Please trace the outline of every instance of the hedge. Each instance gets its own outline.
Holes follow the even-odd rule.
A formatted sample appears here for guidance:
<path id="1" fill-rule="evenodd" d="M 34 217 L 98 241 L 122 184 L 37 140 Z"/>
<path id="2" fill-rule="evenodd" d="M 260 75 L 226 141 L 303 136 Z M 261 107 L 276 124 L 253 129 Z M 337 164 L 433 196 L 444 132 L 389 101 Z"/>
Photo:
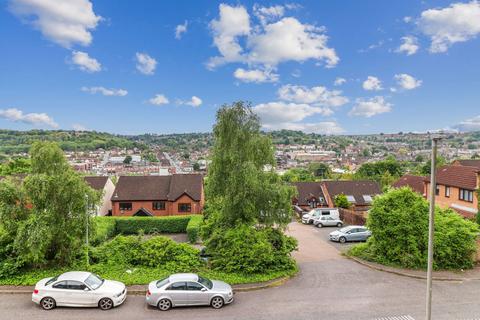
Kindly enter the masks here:
<path id="1" fill-rule="evenodd" d="M 195 215 L 197 216 L 192 216 L 188 224 L 186 229 L 188 240 L 192 243 L 197 243 L 199 236 L 200 227 L 203 222 L 203 216 L 201 215 Z"/>
<path id="2" fill-rule="evenodd" d="M 141 231 L 146 234 L 159 233 L 184 233 L 191 218 L 191 216 L 177 216 L 155 217 L 115 217 L 116 223 L 116 234 L 137 234 Z"/>
<path id="3" fill-rule="evenodd" d="M 90 236 L 90 240 L 91 244 L 96 245 L 101 243 L 111 238 L 116 235 L 116 222 L 115 218 L 109 217 L 95 217 L 92 221 L 94 232 L 92 232 Z"/>

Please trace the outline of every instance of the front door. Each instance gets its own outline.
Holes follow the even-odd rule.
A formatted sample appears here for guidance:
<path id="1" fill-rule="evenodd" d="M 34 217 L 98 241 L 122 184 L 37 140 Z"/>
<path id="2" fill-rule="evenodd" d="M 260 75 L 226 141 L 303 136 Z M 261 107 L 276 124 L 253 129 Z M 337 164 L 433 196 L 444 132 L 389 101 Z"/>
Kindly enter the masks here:
<path id="1" fill-rule="evenodd" d="M 69 304 L 81 306 L 88 306 L 94 304 L 94 296 L 89 288 L 83 283 L 79 281 L 67 281 L 68 285 L 70 303 Z"/>
<path id="2" fill-rule="evenodd" d="M 189 304 L 202 305 L 208 305 L 209 303 L 209 295 L 206 288 L 202 285 L 196 282 L 187 282 L 187 295 L 189 302 Z M 204 291 L 201 290 L 203 289 Z"/>

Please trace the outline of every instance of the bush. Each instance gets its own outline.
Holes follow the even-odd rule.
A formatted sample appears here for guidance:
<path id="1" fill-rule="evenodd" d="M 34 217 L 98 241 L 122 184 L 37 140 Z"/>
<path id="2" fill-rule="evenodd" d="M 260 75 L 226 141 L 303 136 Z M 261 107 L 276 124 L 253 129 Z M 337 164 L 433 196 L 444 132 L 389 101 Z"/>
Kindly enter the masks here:
<path id="1" fill-rule="evenodd" d="M 111 217 L 96 217 L 93 219 L 91 219 L 93 229 L 90 237 L 90 241 L 92 245 L 96 245 L 102 243 L 116 235 L 116 220 Z"/>
<path id="2" fill-rule="evenodd" d="M 195 270 L 201 266 L 201 261 L 199 257 L 199 251 L 187 244 L 179 244 L 166 237 L 160 236 L 155 236 L 145 240 L 140 236 L 126 236 L 120 235 L 111 240 L 94 249 L 92 253 L 92 259 L 94 263 L 113 266 L 139 266 L 161 268 L 174 272 L 183 272 Z"/>
<path id="3" fill-rule="evenodd" d="M 225 231 L 218 228 L 206 242 L 207 251 L 212 257 L 210 261 L 214 270 L 220 270 L 224 272 L 239 272 L 244 274 L 265 273 L 275 270 L 289 270 L 295 267 L 295 263 L 290 254 L 296 247 L 296 240 L 290 237 L 283 235 L 280 231 L 269 228 L 258 230 L 253 227 L 245 225 L 241 225 L 234 229 L 228 229 Z"/>
<path id="4" fill-rule="evenodd" d="M 352 248 L 349 253 L 362 258 L 387 265 L 393 265 L 408 268 L 425 268 L 427 263 L 428 221 L 429 204 L 425 199 L 408 188 L 392 189 L 382 196 L 376 196 L 366 224 L 372 232 L 372 237 L 365 244 Z M 478 232 L 478 226 L 470 221 L 464 219 L 450 209 L 444 210 L 437 208 L 435 214 L 434 269 L 461 269 L 473 267 L 473 256 L 476 251 L 476 240 Z"/>
<path id="5" fill-rule="evenodd" d="M 188 239 L 191 243 L 195 243 L 199 240 L 199 236 L 200 228 L 203 222 L 203 216 L 201 215 L 195 215 L 197 216 L 192 216 L 187 226 L 186 230 Z"/>
<path id="6" fill-rule="evenodd" d="M 138 234 L 142 230 L 144 234 L 161 233 L 184 233 L 191 218 L 188 214 L 187 216 L 177 216 L 155 217 L 115 217 L 116 225 L 116 233 L 128 235 L 131 234 Z"/>

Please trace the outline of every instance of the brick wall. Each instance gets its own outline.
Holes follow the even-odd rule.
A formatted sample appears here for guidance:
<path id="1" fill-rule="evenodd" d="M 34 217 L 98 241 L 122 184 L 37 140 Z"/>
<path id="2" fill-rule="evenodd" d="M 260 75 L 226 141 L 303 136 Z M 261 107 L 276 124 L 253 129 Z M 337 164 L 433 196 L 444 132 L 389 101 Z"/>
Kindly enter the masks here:
<path id="1" fill-rule="evenodd" d="M 203 207 L 202 201 L 194 201 L 189 196 L 183 195 L 178 199 L 174 202 L 170 201 L 165 201 L 165 210 L 153 210 L 153 201 L 116 201 L 112 202 L 112 216 L 133 216 L 136 212 L 142 208 L 146 209 L 155 216 L 183 215 L 196 214 L 201 214 Z M 179 212 L 178 207 L 180 203 L 191 204 L 191 212 Z M 127 202 L 132 202 L 132 210 L 120 212 L 120 203 L 124 203 Z"/>

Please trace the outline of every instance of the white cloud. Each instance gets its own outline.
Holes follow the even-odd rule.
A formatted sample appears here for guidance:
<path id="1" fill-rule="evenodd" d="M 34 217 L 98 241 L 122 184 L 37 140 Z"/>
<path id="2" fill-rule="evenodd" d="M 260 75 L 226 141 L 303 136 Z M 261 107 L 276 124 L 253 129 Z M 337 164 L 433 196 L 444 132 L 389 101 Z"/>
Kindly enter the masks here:
<path id="1" fill-rule="evenodd" d="M 338 90 L 329 90 L 325 87 L 319 86 L 309 88 L 304 86 L 300 86 L 287 84 L 278 89 L 278 95 L 281 100 L 297 103 L 303 103 L 310 104 L 314 106 L 329 107 L 339 107 L 349 102 L 348 98 L 342 96 L 342 92 Z"/>
<path id="2" fill-rule="evenodd" d="M 102 71 L 101 65 L 96 59 L 89 56 L 88 53 L 83 52 L 79 51 L 73 51 L 72 54 L 71 60 L 73 64 L 77 65 L 80 70 L 85 71 L 90 73 Z"/>
<path id="3" fill-rule="evenodd" d="M 406 23 L 410 23 L 413 19 L 413 18 L 409 16 L 405 16 L 403 19 L 404 22 Z"/>
<path id="4" fill-rule="evenodd" d="M 234 73 L 234 77 L 244 82 L 264 83 L 265 82 L 277 82 L 278 80 L 278 74 L 275 73 L 271 71 L 258 69 L 246 70 L 242 68 L 237 68 Z"/>
<path id="5" fill-rule="evenodd" d="M 128 93 L 128 91 L 123 89 L 112 89 L 114 88 L 109 89 L 104 87 L 98 86 L 96 87 L 82 87 L 81 90 L 92 94 L 100 93 L 105 96 L 126 96 Z"/>
<path id="6" fill-rule="evenodd" d="M 396 73 L 395 78 L 397 80 L 397 84 L 402 88 L 406 90 L 411 90 L 421 86 L 422 82 L 421 80 L 416 79 L 412 76 L 407 74 L 397 74 Z"/>
<path id="7" fill-rule="evenodd" d="M 148 100 L 149 103 L 155 105 L 159 105 L 168 104 L 169 102 L 168 98 L 165 95 L 161 94 L 156 94 L 154 97 Z"/>
<path id="8" fill-rule="evenodd" d="M 189 21 L 185 21 L 184 24 L 177 25 L 175 29 L 175 38 L 177 39 L 181 39 L 182 35 L 182 34 L 187 32 L 188 22 Z"/>
<path id="9" fill-rule="evenodd" d="M 157 65 L 157 61 L 146 53 L 141 53 L 137 52 L 136 55 L 137 64 L 136 65 L 137 70 L 146 75 L 153 75 Z"/>
<path id="10" fill-rule="evenodd" d="M 420 17 L 417 22 L 419 28 L 426 36 L 430 37 L 431 41 L 430 51 L 433 53 L 446 52 L 450 46 L 458 42 L 464 42 L 474 38 L 480 33 L 480 1 L 475 0 L 465 3 L 452 3 L 449 7 L 437 9 L 429 9 L 422 12 Z"/>
<path id="11" fill-rule="evenodd" d="M 196 96 L 192 96 L 191 100 L 186 102 L 184 102 L 184 104 L 189 105 L 195 107 L 201 106 L 200 105 L 202 104 L 202 100 L 198 97 Z"/>
<path id="12" fill-rule="evenodd" d="M 336 86 L 339 86 L 345 83 L 346 83 L 347 80 L 346 79 L 341 77 L 337 77 L 334 82 L 335 87 Z"/>
<path id="13" fill-rule="evenodd" d="M 95 29 L 98 23 L 102 18 L 94 13 L 92 3 L 88 0 L 70 0 L 66 1 L 50 0 L 11 0 L 9 7 L 13 13 L 32 24 L 37 29 L 48 39 L 64 47 L 69 48 L 77 44 L 84 46 L 90 45 L 92 41 L 92 36 L 91 31 Z"/>
<path id="14" fill-rule="evenodd" d="M 362 86 L 363 88 L 364 89 L 370 91 L 378 91 L 383 89 L 381 81 L 376 77 L 372 76 L 368 76 L 366 80 L 364 81 Z"/>
<path id="15" fill-rule="evenodd" d="M 77 123 L 73 124 L 72 123 L 72 127 L 74 131 L 89 131 L 85 126 Z"/>
<path id="16" fill-rule="evenodd" d="M 475 131 L 480 131 L 480 115 L 475 117 L 474 117 L 461 122 L 454 126 L 454 129 L 458 129 L 457 130 L 462 132 Z"/>
<path id="17" fill-rule="evenodd" d="M 210 59 L 207 66 L 211 69 L 223 64 L 234 62 L 245 63 L 249 65 L 259 65 L 266 69 L 274 69 L 280 63 L 287 61 L 294 61 L 301 62 L 311 59 L 323 62 L 329 67 L 333 67 L 340 61 L 334 49 L 327 46 L 327 38 L 324 28 L 301 23 L 294 17 L 285 17 L 280 20 L 272 22 L 267 22 L 281 17 L 280 12 L 276 7 L 267 8 L 257 6 L 253 14 L 260 15 L 264 18 L 264 23 L 251 27 L 249 14 L 243 6 L 230 6 L 222 3 L 219 7 L 220 15 L 218 20 L 212 20 L 210 25 L 214 38 L 214 43 L 221 55 Z M 244 48 L 239 40 L 244 40 Z M 262 14 L 259 9 L 263 8 Z"/>
<path id="18" fill-rule="evenodd" d="M 419 47 L 417 38 L 413 36 L 406 36 L 401 38 L 402 42 L 402 44 L 397 48 L 396 52 L 403 53 L 407 53 L 405 54 L 409 56 L 414 54 L 418 51 Z"/>
<path id="19" fill-rule="evenodd" d="M 253 111 L 259 116 L 263 124 L 269 126 L 275 126 L 280 123 L 295 122 L 301 121 L 307 117 L 315 115 L 315 114 L 330 115 L 331 113 L 330 109 L 318 107 L 314 107 L 304 103 L 298 104 L 299 103 L 276 102 L 259 104 L 253 107 Z"/>
<path id="20" fill-rule="evenodd" d="M 345 131 L 337 122 L 333 121 L 323 121 L 325 122 L 311 123 L 300 123 L 286 122 L 274 124 L 267 124 L 263 125 L 263 128 L 269 130 L 283 130 L 281 129 L 289 130 L 302 131 L 306 133 L 314 133 L 319 134 L 332 135 L 341 134 L 345 132 Z"/>
<path id="21" fill-rule="evenodd" d="M 383 113 L 390 112 L 391 110 L 392 104 L 388 103 L 382 96 L 378 96 L 368 99 L 357 99 L 356 104 L 353 108 L 349 113 L 350 116 L 360 116 L 369 118 L 375 115 Z"/>
<path id="22" fill-rule="evenodd" d="M 264 25 L 268 22 L 280 18 L 284 16 L 285 9 L 286 8 L 280 5 L 277 5 L 269 7 L 266 7 L 255 4 L 253 7 L 253 12 L 255 16 L 259 19 L 261 24 Z"/>
<path id="23" fill-rule="evenodd" d="M 0 118 L 6 119 L 10 121 L 17 122 L 21 122 L 34 125 L 45 125 L 54 128 L 59 128 L 58 124 L 49 116 L 45 113 L 23 113 L 23 111 L 15 108 L 8 108 L 10 109 L 0 110 Z"/>

